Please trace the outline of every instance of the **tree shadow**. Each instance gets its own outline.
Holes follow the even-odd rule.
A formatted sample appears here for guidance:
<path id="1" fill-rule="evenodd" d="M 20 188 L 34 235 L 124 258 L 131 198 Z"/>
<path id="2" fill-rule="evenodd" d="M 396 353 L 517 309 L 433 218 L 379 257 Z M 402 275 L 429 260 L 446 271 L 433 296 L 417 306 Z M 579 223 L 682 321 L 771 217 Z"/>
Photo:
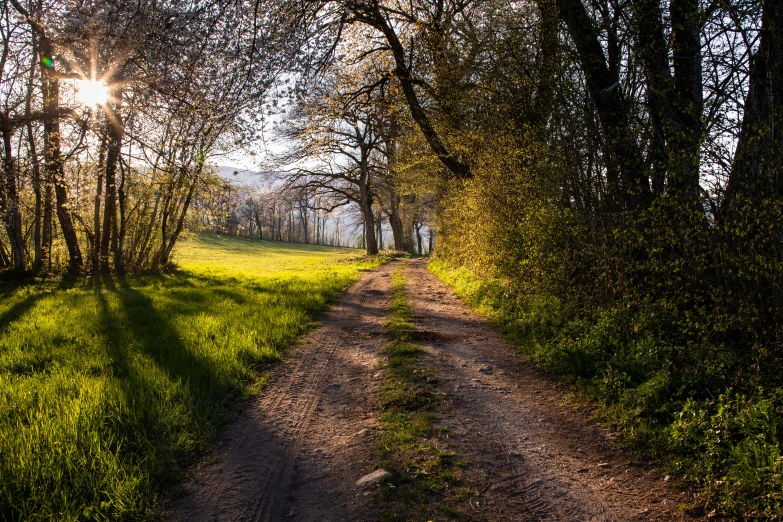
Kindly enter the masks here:
<path id="1" fill-rule="evenodd" d="M 158 484 L 171 484 L 180 478 L 184 464 L 190 461 L 202 448 L 198 443 L 212 440 L 225 420 L 225 406 L 243 391 L 239 383 L 194 352 L 184 343 L 170 316 L 159 311 L 150 297 L 128 284 L 124 277 L 106 277 L 94 281 L 95 295 L 99 304 L 100 320 L 104 326 L 107 354 L 111 361 L 111 373 L 117 382 L 126 411 L 115 417 L 113 431 L 123 434 L 123 451 L 132 459 L 132 455 L 142 456 L 152 481 Z M 198 310 L 197 306 L 172 312 L 176 315 L 194 315 Z M 169 406 L 172 401 L 177 403 L 176 409 Z M 161 372 L 166 377 L 162 383 Z"/>
<path id="2" fill-rule="evenodd" d="M 7 310 L 0 315 L 0 332 L 2 332 L 8 328 L 11 324 L 20 318 L 30 310 L 45 294 L 37 293 L 30 295 L 14 304 Z"/>
<path id="3" fill-rule="evenodd" d="M 229 381 L 216 375 L 214 366 L 188 348 L 182 340 L 179 332 L 169 319 L 155 307 L 152 299 L 139 290 L 131 286 L 123 276 L 113 278 L 105 277 L 101 283 L 109 291 L 117 297 L 120 306 L 119 315 L 119 325 L 124 332 L 129 332 L 133 338 L 135 348 L 152 359 L 172 380 L 180 380 L 185 383 L 199 383 L 212 390 L 229 390 L 233 388 Z M 177 306 L 174 315 L 194 315 L 204 308 L 195 304 L 206 301 L 212 289 L 203 291 L 177 294 L 169 292 L 184 306 Z"/>
<path id="4" fill-rule="evenodd" d="M 39 288 L 34 288 L 28 295 L 12 305 L 6 310 L 0 314 L 0 333 L 8 328 L 10 324 L 18 320 L 34 307 L 40 300 L 52 294 L 55 289 L 66 290 L 72 288 L 76 283 L 75 281 L 62 279 L 57 285 L 49 285 Z M 20 289 L 31 285 L 30 281 L 19 281 L 21 282 L 6 283 L 0 284 L 0 300 L 13 299 L 12 295 Z"/>

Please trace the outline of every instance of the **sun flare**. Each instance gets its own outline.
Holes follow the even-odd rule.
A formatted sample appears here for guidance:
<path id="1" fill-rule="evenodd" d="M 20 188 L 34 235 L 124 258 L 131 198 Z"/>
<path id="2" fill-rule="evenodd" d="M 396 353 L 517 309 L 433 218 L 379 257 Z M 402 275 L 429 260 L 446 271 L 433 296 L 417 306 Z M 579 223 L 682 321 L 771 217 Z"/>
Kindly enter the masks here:
<path id="1" fill-rule="evenodd" d="M 78 80 L 76 83 L 76 97 L 79 102 L 84 105 L 104 105 L 108 100 L 109 96 L 108 87 L 100 81 L 92 80 Z"/>

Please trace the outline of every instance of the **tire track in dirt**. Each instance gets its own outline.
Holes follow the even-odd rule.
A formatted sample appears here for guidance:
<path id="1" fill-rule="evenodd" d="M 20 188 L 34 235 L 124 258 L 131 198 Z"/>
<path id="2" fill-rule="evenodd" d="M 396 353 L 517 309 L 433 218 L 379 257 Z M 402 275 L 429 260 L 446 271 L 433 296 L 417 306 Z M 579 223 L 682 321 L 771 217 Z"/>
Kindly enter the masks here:
<path id="1" fill-rule="evenodd" d="M 439 375 L 439 391 L 446 396 L 437 409 L 440 425 L 448 427 L 450 450 L 470 464 L 463 472 L 464 482 L 480 492 L 471 519 L 497 521 L 568 521 L 683 520 L 677 505 L 692 501 L 687 495 L 667 489 L 658 470 L 636 462 L 619 450 L 609 434 L 566 404 L 564 391 L 517 356 L 512 346 L 485 321 L 467 309 L 425 266 L 424 261 L 414 261 L 406 266 L 406 290 L 418 332 L 416 343 L 426 350 L 425 362 Z M 382 348 L 386 343 L 384 324 L 388 315 L 390 274 L 399 263 L 391 263 L 365 275 L 342 297 L 317 329 L 289 354 L 289 359 L 277 367 L 267 387 L 225 431 L 210 457 L 185 485 L 185 495 L 171 504 L 171 519 L 183 521 L 373 521 L 381 519 L 382 502 L 355 487 L 356 479 L 376 469 L 378 390 Z"/>
<path id="2" fill-rule="evenodd" d="M 512 344 L 484 320 L 471 311 L 439 280 L 427 270 L 425 261 L 414 261 L 407 266 L 406 292 L 413 311 L 419 345 L 428 353 L 426 363 L 434 368 L 439 376 L 439 391 L 446 396 L 438 409 L 439 423 L 449 428 L 451 449 L 470 463 L 462 477 L 480 493 L 474 515 L 486 521 L 593 521 L 598 522 L 639 520 L 668 521 L 686 519 L 677 506 L 694 500 L 683 493 L 667 488 L 660 470 L 635 461 L 623 452 L 606 431 L 567 404 L 565 392 L 515 353 Z"/>
<path id="3" fill-rule="evenodd" d="M 185 521 L 243 521 L 266 522 L 282 520 L 377 520 L 368 498 L 355 489 L 355 480 L 373 469 L 376 462 L 373 431 L 377 414 L 377 379 L 373 376 L 384 342 L 383 323 L 388 313 L 389 274 L 397 264 L 390 263 L 363 275 L 336 304 L 317 329 L 289 354 L 289 360 L 277 367 L 264 391 L 250 401 L 247 408 L 224 432 L 219 443 L 205 463 L 184 486 L 185 494 L 171 504 L 171 519 Z"/>

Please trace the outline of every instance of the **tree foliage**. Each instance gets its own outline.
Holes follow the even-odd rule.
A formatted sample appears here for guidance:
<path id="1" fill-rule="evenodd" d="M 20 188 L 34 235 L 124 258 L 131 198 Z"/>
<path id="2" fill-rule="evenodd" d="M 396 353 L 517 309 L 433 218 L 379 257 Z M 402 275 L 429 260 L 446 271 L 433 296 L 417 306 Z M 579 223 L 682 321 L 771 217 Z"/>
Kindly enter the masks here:
<path id="1" fill-rule="evenodd" d="M 261 2 L 211 0 L 183 5 L 178 2 L 86 2 L 70 3 L 11 0 L 3 3 L 0 12 L 3 33 L 0 129 L 3 135 L 3 163 L 0 202 L 7 238 L 0 238 L 0 265 L 21 274 L 30 269 L 38 273 L 58 272 L 64 264 L 76 274 L 90 268 L 97 271 L 132 271 L 166 266 L 192 201 L 210 177 L 210 157 L 254 137 L 255 107 L 280 70 L 296 35 L 286 30 L 285 19 L 267 12 Z M 108 100 L 79 100 L 79 88 L 92 79 L 108 90 Z M 87 89 L 100 89 L 94 82 Z"/>
<path id="2" fill-rule="evenodd" d="M 526 341 L 530 356 L 579 382 L 612 407 L 633 441 L 653 452 L 700 451 L 691 463 L 742 446 L 746 431 L 734 429 L 720 452 L 687 446 L 677 415 L 684 409 L 709 417 L 722 404 L 757 400 L 759 405 L 779 404 L 773 389 L 779 389 L 783 314 L 780 190 L 783 50 L 783 10 L 776 1 L 629 0 L 625 1 L 540 0 L 536 3 L 447 0 L 347 0 L 310 3 L 310 32 L 320 43 L 303 72 L 316 85 L 326 67 L 357 67 L 357 63 L 385 64 L 362 74 L 363 93 L 401 93 L 392 101 L 402 107 L 392 173 L 402 199 L 431 198 L 437 219 L 437 256 L 454 267 L 463 267 L 503 288 L 497 304 Z M 709 483 L 724 474 L 737 477 L 738 483 L 709 488 L 736 516 L 783 516 L 770 488 L 780 488 L 780 460 L 771 472 L 757 478 L 747 461 L 726 459 L 698 468 L 697 480 Z M 779 416 L 770 415 L 761 431 L 775 448 L 783 432 Z M 347 34 L 352 38 L 350 53 L 340 47 Z"/>

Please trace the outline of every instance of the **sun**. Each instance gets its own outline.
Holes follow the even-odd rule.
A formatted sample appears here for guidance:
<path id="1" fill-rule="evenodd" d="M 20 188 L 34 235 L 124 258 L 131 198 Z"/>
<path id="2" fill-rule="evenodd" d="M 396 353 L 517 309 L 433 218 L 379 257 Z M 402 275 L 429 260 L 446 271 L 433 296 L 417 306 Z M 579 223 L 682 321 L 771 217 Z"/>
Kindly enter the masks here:
<path id="1" fill-rule="evenodd" d="M 108 87 L 100 81 L 94 80 L 78 80 L 76 83 L 76 98 L 81 104 L 90 106 L 95 105 L 105 105 L 109 97 Z"/>

